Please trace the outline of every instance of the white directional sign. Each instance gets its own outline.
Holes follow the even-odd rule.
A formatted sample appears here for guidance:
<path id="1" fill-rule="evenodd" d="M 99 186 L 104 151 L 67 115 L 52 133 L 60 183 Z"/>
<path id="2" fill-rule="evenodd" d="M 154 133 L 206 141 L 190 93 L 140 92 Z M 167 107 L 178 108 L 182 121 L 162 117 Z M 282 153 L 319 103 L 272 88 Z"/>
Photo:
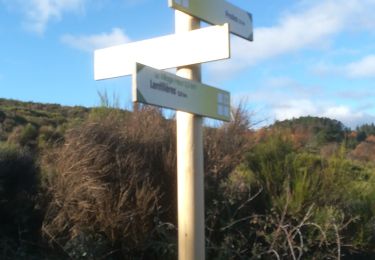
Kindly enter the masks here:
<path id="1" fill-rule="evenodd" d="M 220 89 L 208 86 L 198 82 L 186 79 L 164 71 L 159 70 L 137 63 L 133 76 L 133 102 L 139 102 L 173 109 L 208 117 L 225 121 L 230 121 L 230 93 Z"/>
<path id="2" fill-rule="evenodd" d="M 230 27 L 230 31 L 234 34 L 250 41 L 254 40 L 253 39 L 253 28 L 252 15 L 249 13 L 229 3 L 224 0 L 169 0 L 169 6 L 173 8 L 186 13 L 190 15 L 198 18 L 211 24 L 215 24 L 220 25 L 220 24 L 229 23 Z"/>
<path id="3" fill-rule="evenodd" d="M 94 52 L 94 76 L 95 80 L 105 79 L 129 75 L 132 73 L 135 62 L 140 62 L 158 69 L 165 69 L 207 62 L 222 59 L 226 59 L 230 57 L 229 28 L 228 24 L 218 26 L 213 26 L 184 33 L 175 34 L 142 41 L 125 44 L 98 50 Z"/>

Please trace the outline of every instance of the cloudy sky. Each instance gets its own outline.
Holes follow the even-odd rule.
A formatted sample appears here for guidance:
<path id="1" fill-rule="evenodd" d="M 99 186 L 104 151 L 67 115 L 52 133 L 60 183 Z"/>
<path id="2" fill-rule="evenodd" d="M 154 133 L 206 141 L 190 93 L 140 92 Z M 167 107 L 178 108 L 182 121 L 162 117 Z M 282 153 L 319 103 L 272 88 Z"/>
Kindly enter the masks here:
<path id="1" fill-rule="evenodd" d="M 231 59 L 203 65 L 203 79 L 204 83 L 230 91 L 235 104 L 243 100 L 255 115 L 254 120 L 269 124 L 277 120 L 309 115 L 338 119 L 348 126 L 375 122 L 375 0 L 285 0 L 281 1 L 261 0 L 228 0 L 232 3 L 252 13 L 254 20 L 254 42 L 248 42 L 236 36 L 231 37 Z M 168 7 L 167 0 L 0 0 L 0 97 L 30 101 L 90 106 L 99 105 L 98 92 L 106 91 L 119 97 L 122 107 L 131 107 L 131 79 L 127 77 L 95 82 L 93 78 L 93 50 L 99 48 L 171 34 L 174 32 L 174 11 Z"/>

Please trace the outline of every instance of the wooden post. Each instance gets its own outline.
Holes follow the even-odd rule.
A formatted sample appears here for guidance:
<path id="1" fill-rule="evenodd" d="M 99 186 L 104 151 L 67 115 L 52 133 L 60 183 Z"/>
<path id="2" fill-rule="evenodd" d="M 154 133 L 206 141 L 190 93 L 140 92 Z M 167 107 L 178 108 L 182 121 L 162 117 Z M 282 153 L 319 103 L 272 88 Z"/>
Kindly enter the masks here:
<path id="1" fill-rule="evenodd" d="M 205 235 L 204 212 L 204 180 L 203 157 L 203 140 L 202 117 L 185 112 L 177 111 L 176 117 L 177 127 L 177 166 L 178 198 L 178 249 L 179 260 L 205 260 Z M 175 29 L 176 33 L 184 32 L 200 28 L 200 20 L 176 10 L 175 13 Z M 177 75 L 188 79 L 197 81 L 201 81 L 201 69 L 200 65 L 190 65 L 192 66 L 182 67 L 177 69 Z"/>

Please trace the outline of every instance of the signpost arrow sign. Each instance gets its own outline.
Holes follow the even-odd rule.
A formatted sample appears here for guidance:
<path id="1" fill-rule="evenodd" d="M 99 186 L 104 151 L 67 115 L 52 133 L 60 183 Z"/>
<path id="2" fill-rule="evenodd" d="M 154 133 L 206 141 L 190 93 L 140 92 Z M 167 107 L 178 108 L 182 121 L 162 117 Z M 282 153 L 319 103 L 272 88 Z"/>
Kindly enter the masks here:
<path id="1" fill-rule="evenodd" d="M 137 63 L 133 76 L 133 102 L 139 102 L 178 110 L 225 121 L 230 121 L 230 96 L 229 92 L 194 81 L 186 79 L 164 71 L 159 70 Z"/>
<path id="2" fill-rule="evenodd" d="M 183 33 L 175 34 L 137 42 L 96 50 L 94 54 L 94 76 L 95 80 L 105 79 L 128 75 L 132 74 L 135 61 L 140 62 L 158 69 L 165 69 L 202 63 L 216 60 L 225 59 L 230 57 L 230 51 L 229 28 L 228 24 L 217 26 L 212 26 Z"/>
<path id="3" fill-rule="evenodd" d="M 229 23 L 231 33 L 232 33 L 245 39 L 251 41 L 253 40 L 253 28 L 252 15 L 249 13 L 229 3 L 224 0 L 169 0 L 169 6 L 173 8 L 186 13 L 190 15 L 198 18 L 211 24 L 220 25 L 220 24 Z"/>

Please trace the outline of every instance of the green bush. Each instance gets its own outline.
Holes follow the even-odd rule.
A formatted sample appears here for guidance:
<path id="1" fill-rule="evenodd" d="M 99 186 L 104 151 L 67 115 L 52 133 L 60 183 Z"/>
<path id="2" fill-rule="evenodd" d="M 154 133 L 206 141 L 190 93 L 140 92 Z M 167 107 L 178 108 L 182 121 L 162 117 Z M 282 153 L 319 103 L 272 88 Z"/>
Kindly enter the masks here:
<path id="1" fill-rule="evenodd" d="M 35 141 L 38 135 L 38 129 L 33 125 L 29 123 L 23 128 L 23 129 L 21 133 L 20 142 L 21 145 L 26 145 L 30 143 Z"/>
<path id="2" fill-rule="evenodd" d="M 54 145 L 59 144 L 63 142 L 64 138 L 63 134 L 57 129 L 52 126 L 43 126 L 39 129 L 38 142 L 38 147 L 41 149 L 50 147 Z"/>
<path id="3" fill-rule="evenodd" d="M 18 126 L 14 128 L 12 132 L 8 137 L 8 142 L 15 145 L 23 146 L 27 146 L 30 148 L 35 148 L 37 143 L 36 144 L 36 140 L 38 136 L 38 129 L 33 125 L 29 123 L 30 124 L 28 124 L 24 126 Z"/>
<path id="4" fill-rule="evenodd" d="M 373 182 L 375 175 L 374 169 L 363 167 L 345 159 L 343 151 L 328 159 L 324 159 L 317 155 L 304 153 L 296 153 L 290 142 L 277 135 L 257 145 L 247 154 L 246 160 L 231 173 L 227 179 L 223 180 L 215 198 L 207 206 L 207 235 L 209 243 L 208 252 L 211 259 L 266 259 L 274 257 L 282 259 L 333 259 L 347 255 L 349 259 L 375 253 L 373 246 L 374 236 L 373 228 L 374 218 L 375 186 Z"/>

